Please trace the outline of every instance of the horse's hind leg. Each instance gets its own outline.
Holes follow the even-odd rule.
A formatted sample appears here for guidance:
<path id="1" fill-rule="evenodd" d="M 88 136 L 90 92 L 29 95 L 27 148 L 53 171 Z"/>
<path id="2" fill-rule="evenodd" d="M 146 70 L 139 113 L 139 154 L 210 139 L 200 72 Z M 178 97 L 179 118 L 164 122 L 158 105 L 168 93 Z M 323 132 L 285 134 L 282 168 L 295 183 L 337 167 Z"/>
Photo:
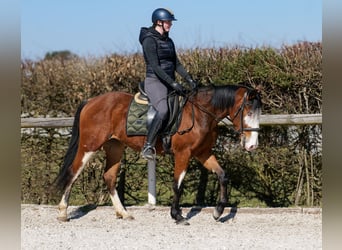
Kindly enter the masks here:
<path id="1" fill-rule="evenodd" d="M 109 194 L 118 218 L 129 219 L 134 219 L 127 211 L 122 204 L 118 195 L 116 188 L 116 181 L 118 172 L 120 169 L 120 162 L 125 148 L 123 144 L 116 140 L 113 139 L 105 143 L 103 147 L 106 153 L 106 166 L 104 174 L 104 180 L 108 188 Z"/>
<path id="2" fill-rule="evenodd" d="M 64 193 L 58 206 L 59 210 L 58 220 L 63 221 L 68 221 L 67 215 L 67 211 L 70 194 L 73 183 L 75 182 L 77 178 L 80 174 L 85 166 L 92 156 L 93 156 L 94 152 L 85 152 L 81 150 L 79 150 L 76 155 L 74 160 L 72 164 L 64 178 L 66 179 L 64 186 Z"/>

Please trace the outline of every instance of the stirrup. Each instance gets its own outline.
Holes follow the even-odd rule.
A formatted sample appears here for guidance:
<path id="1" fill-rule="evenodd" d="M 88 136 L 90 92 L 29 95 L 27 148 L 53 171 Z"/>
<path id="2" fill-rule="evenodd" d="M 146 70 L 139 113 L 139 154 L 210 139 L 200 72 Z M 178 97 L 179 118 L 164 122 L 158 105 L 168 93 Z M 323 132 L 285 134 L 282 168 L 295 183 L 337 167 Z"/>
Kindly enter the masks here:
<path id="1" fill-rule="evenodd" d="M 146 147 L 145 147 L 141 153 L 141 155 L 144 159 L 149 160 L 155 160 L 156 156 L 156 151 L 154 147 L 148 146 Z"/>

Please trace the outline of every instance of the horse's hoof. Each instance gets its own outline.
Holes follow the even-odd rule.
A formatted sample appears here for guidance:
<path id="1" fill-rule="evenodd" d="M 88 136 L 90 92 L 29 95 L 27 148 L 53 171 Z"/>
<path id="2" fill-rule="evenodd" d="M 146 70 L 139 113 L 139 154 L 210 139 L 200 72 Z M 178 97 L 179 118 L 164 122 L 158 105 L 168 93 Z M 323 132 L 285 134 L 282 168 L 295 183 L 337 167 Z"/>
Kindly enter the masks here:
<path id="1" fill-rule="evenodd" d="M 116 218 L 119 219 L 130 220 L 134 220 L 135 219 L 132 215 L 126 214 L 122 214 L 117 212 L 116 214 Z"/>
<path id="2" fill-rule="evenodd" d="M 191 224 L 184 218 L 180 220 L 177 220 L 176 223 L 178 225 L 186 225 L 187 226 Z"/>
<path id="3" fill-rule="evenodd" d="M 213 216 L 213 217 L 216 221 L 217 220 L 220 218 L 220 215 L 217 215 L 214 211 Z"/>
<path id="4" fill-rule="evenodd" d="M 218 209 L 214 209 L 213 216 L 214 219 L 217 220 L 219 219 L 223 212 L 223 210 L 221 211 L 216 210 Z"/>
<path id="5" fill-rule="evenodd" d="M 57 220 L 61 222 L 67 222 L 71 220 L 66 217 L 57 217 Z"/>
<path id="6" fill-rule="evenodd" d="M 130 215 L 122 218 L 125 220 L 131 221 L 136 219 L 132 216 Z"/>

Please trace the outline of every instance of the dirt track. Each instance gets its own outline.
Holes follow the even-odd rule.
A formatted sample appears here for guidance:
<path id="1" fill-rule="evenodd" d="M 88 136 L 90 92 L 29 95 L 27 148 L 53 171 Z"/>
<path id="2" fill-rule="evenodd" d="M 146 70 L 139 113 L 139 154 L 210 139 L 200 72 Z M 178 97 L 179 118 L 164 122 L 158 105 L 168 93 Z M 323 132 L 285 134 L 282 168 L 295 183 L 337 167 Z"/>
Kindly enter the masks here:
<path id="1" fill-rule="evenodd" d="M 21 205 L 21 249 L 138 249 L 281 249 L 322 249 L 322 216 L 321 209 L 316 208 L 306 209 L 297 208 L 283 209 L 270 209 L 240 208 L 233 210 L 226 208 L 223 215 L 219 221 L 215 221 L 212 217 L 212 208 L 195 209 L 183 208 L 183 214 L 189 218 L 190 226 L 176 225 L 170 217 L 168 207 L 156 207 L 152 209 L 148 206 L 140 207 L 128 207 L 128 211 L 136 218 L 132 222 L 115 218 L 113 207 L 69 207 L 69 216 L 71 220 L 64 223 L 57 221 L 57 207 L 41 205 Z"/>

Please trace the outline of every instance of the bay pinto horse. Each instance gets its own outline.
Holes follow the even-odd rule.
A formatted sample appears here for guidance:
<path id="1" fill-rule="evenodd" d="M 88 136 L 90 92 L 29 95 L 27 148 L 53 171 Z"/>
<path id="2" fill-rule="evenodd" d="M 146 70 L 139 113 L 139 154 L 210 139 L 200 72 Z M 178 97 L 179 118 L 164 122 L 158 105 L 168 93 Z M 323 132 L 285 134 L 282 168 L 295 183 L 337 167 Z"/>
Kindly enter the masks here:
<path id="1" fill-rule="evenodd" d="M 171 217 L 179 224 L 189 224 L 183 216 L 179 205 L 182 191 L 182 182 L 186 173 L 191 157 L 196 158 L 204 167 L 217 175 L 220 186 L 219 201 L 213 212 L 213 216 L 216 220 L 221 216 L 228 201 L 227 192 L 227 177 L 224 171 L 220 166 L 212 152 L 218 135 L 218 124 L 222 119 L 227 118 L 233 123 L 234 128 L 240 135 L 241 145 L 248 151 L 256 149 L 258 145 L 259 120 L 261 112 L 261 98 L 258 89 L 240 85 L 233 85 L 199 87 L 197 91 L 190 94 L 183 110 L 181 123 L 178 131 L 188 131 L 184 133 L 177 133 L 172 136 L 172 144 L 171 148 L 174 156 L 174 177 L 173 188 L 174 194 L 171 209 Z M 67 207 L 72 185 L 95 152 L 103 148 L 106 155 L 106 164 L 103 177 L 108 189 L 117 217 L 127 219 L 133 219 L 120 201 L 116 188 L 117 175 L 120 168 L 120 162 L 126 146 L 140 152 L 145 142 L 146 136 L 126 136 L 126 119 L 129 105 L 133 97 L 132 94 L 121 92 L 109 92 L 83 102 L 76 111 L 69 147 L 64 158 L 64 162 L 54 184 L 63 194 L 58 206 L 59 210 L 58 220 L 67 221 Z M 157 154 L 163 153 L 161 140 L 159 138 L 156 145 Z"/>

